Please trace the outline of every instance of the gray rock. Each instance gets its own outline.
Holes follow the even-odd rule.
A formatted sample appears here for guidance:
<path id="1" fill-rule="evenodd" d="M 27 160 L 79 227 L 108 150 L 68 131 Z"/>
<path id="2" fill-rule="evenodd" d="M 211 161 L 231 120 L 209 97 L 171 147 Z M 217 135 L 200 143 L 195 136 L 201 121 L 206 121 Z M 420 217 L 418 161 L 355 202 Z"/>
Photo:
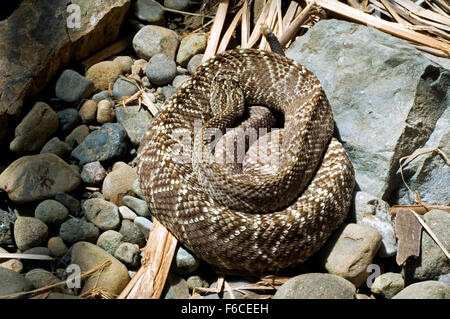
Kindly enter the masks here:
<path id="1" fill-rule="evenodd" d="M 190 295 L 189 294 L 189 289 L 185 279 L 174 274 L 169 273 L 167 277 L 166 283 L 162 294 L 162 298 L 165 299 L 188 299 Z"/>
<path id="2" fill-rule="evenodd" d="M 145 88 L 152 88 L 153 86 L 150 82 L 147 76 L 143 76 L 141 79 L 142 83 Z"/>
<path id="3" fill-rule="evenodd" d="M 413 153 L 428 140 L 442 114 L 448 105 L 450 71 L 438 67 L 407 42 L 372 28 L 339 20 L 321 20 L 305 34 L 293 43 L 285 54 L 314 72 L 321 82 L 332 107 L 337 128 L 355 169 L 356 180 L 361 190 L 388 201 L 391 194 L 402 181 L 397 173 L 400 158 Z"/>
<path id="4" fill-rule="evenodd" d="M 79 116 L 78 111 L 74 108 L 68 108 L 61 111 L 57 112 L 58 120 L 59 118 L 60 129 L 61 129 L 63 133 L 67 133 L 71 131 L 80 123 L 81 119 Z"/>
<path id="5" fill-rule="evenodd" d="M 165 7 L 177 10 L 186 10 L 190 5 L 190 0 L 164 0 L 164 5 Z"/>
<path id="6" fill-rule="evenodd" d="M 145 246 L 146 242 L 145 236 L 144 235 L 138 227 L 131 221 L 127 220 L 123 220 L 122 223 L 119 233 L 123 235 L 123 237 L 122 241 L 134 244 L 136 244 L 140 247 L 141 247 Z"/>
<path id="7" fill-rule="evenodd" d="M 450 166 L 446 164 L 444 158 L 437 152 L 433 152 L 403 161 L 403 172 L 405 177 L 405 181 L 411 189 L 419 193 L 423 202 L 432 205 L 440 205 L 444 203 L 450 204 L 450 193 L 448 189 L 450 178 Z M 450 88 L 447 92 L 447 108 L 437 122 L 433 132 L 424 146 L 414 151 L 414 153 L 418 153 L 438 148 L 445 154 L 450 154 L 450 148 L 450 112 Z M 408 205 L 415 202 L 415 198 L 411 194 L 404 184 L 402 183 L 392 196 L 392 202 L 402 205 Z M 396 174 L 400 174 L 399 170 Z"/>
<path id="8" fill-rule="evenodd" d="M 446 274 L 439 276 L 439 281 L 448 285 L 450 285 L 450 273 L 449 273 L 447 274 Z"/>
<path id="9" fill-rule="evenodd" d="M 108 162 L 119 159 L 126 154 L 127 148 L 127 137 L 126 132 L 120 124 L 114 123 L 106 123 L 98 130 L 91 132 L 82 143 L 73 150 L 72 156 L 79 160 L 81 165 L 91 162 L 97 161 L 104 162 Z"/>
<path id="10" fill-rule="evenodd" d="M 133 221 L 138 217 L 135 212 L 134 212 L 129 208 L 126 206 L 120 206 L 119 209 L 119 211 L 121 219 L 125 219 Z"/>
<path id="11" fill-rule="evenodd" d="M 190 59 L 187 65 L 187 69 L 190 74 L 193 74 L 198 67 L 200 65 L 201 65 L 203 58 L 203 54 L 196 54 Z"/>
<path id="12" fill-rule="evenodd" d="M 60 157 L 65 159 L 69 157 L 73 149 L 72 148 L 68 143 L 61 141 L 58 137 L 54 137 L 48 141 L 42 148 L 40 152 L 40 154 L 48 153 L 52 153 Z"/>
<path id="13" fill-rule="evenodd" d="M 93 198 L 85 201 L 82 205 L 82 209 L 87 220 L 91 222 L 97 226 L 101 230 L 111 230 L 115 229 L 120 226 L 120 221 L 118 207 L 114 204 L 99 198 Z"/>
<path id="14" fill-rule="evenodd" d="M 108 90 L 106 90 L 99 92 L 92 96 L 92 100 L 93 100 L 97 103 L 101 101 L 101 100 L 105 100 L 105 99 L 111 102 L 113 102 Z"/>
<path id="15" fill-rule="evenodd" d="M 121 98 L 125 96 L 131 96 L 137 92 L 139 90 L 137 86 L 129 81 L 126 80 L 122 78 L 118 78 L 115 82 L 113 86 L 112 93 L 113 98 L 117 99 Z"/>
<path id="16" fill-rule="evenodd" d="M 76 216 L 80 210 L 81 206 L 80 201 L 75 198 L 67 193 L 60 192 L 55 195 L 55 200 L 56 200 L 61 203 L 68 209 L 70 214 L 74 216 Z"/>
<path id="17" fill-rule="evenodd" d="M 157 1 L 153 0 L 137 0 L 134 4 L 133 11 L 135 16 L 140 20 L 148 22 L 148 24 L 163 26 L 165 25 L 164 11 L 161 6 Z"/>
<path id="18" fill-rule="evenodd" d="M 94 83 L 90 80 L 84 77 L 74 70 L 66 69 L 61 74 L 58 79 L 56 83 L 55 89 L 55 93 L 56 97 L 68 103 L 72 104 L 76 104 L 83 99 L 88 97 L 94 90 Z"/>
<path id="19" fill-rule="evenodd" d="M 15 129 L 15 138 L 10 144 L 10 151 L 20 154 L 29 153 L 37 151 L 43 146 L 46 141 L 58 128 L 59 122 L 57 114 L 45 103 L 41 102 L 37 102 L 30 111 L 23 119 Z"/>
<path id="20" fill-rule="evenodd" d="M 175 253 L 175 258 L 171 266 L 171 270 L 180 275 L 187 275 L 192 273 L 197 270 L 200 264 L 200 260 L 191 253 L 185 249 L 179 245 Z"/>
<path id="21" fill-rule="evenodd" d="M 66 243 L 70 245 L 80 241 L 96 242 L 99 235 L 99 230 L 94 224 L 78 218 L 72 218 L 62 224 L 60 230 L 59 235 L 64 241 Z"/>
<path id="22" fill-rule="evenodd" d="M 38 204 L 35 210 L 35 218 L 39 219 L 49 226 L 58 227 L 65 221 L 69 218 L 69 212 L 67 208 L 62 204 L 58 201 L 49 199 Z"/>
<path id="23" fill-rule="evenodd" d="M 141 199 L 145 201 L 145 197 L 140 187 L 139 179 L 136 179 L 133 183 L 132 187 L 132 191 Z"/>
<path id="24" fill-rule="evenodd" d="M 14 224 L 16 220 L 16 215 L 12 212 L 5 211 L 0 209 L 0 246 L 3 245 L 12 245 L 13 243 L 13 232 Z"/>
<path id="25" fill-rule="evenodd" d="M 152 56 L 147 65 L 146 71 L 146 75 L 151 83 L 158 85 L 165 85 L 169 83 L 173 80 L 176 75 L 176 64 L 172 58 L 166 54 L 162 53 L 159 53 Z"/>
<path id="26" fill-rule="evenodd" d="M 208 281 L 204 279 L 201 276 L 195 275 L 193 276 L 188 277 L 186 281 L 188 286 L 190 290 L 192 290 L 196 288 L 208 288 L 209 286 L 209 285 Z"/>
<path id="27" fill-rule="evenodd" d="M 321 273 L 309 273 L 294 277 L 290 279 L 280 287 L 272 299 L 354 299 L 356 288 L 352 283 L 336 275 Z"/>
<path id="28" fill-rule="evenodd" d="M 112 230 L 110 230 L 103 232 L 98 238 L 97 242 L 97 246 L 101 247 L 103 249 L 113 256 L 115 251 L 119 246 L 122 242 L 123 238 L 123 235 L 116 231 Z"/>
<path id="29" fill-rule="evenodd" d="M 190 76 L 186 75 L 178 75 L 173 79 L 172 83 L 173 87 L 177 88 L 181 86 L 184 82 L 190 78 Z"/>
<path id="30" fill-rule="evenodd" d="M 408 286 L 393 297 L 392 299 L 450 299 L 450 286 L 445 284 L 438 281 L 423 281 Z"/>
<path id="31" fill-rule="evenodd" d="M 150 230 L 151 230 L 153 224 L 152 223 L 150 220 L 144 217 L 142 217 L 138 216 L 133 220 L 134 224 L 138 227 L 147 239 L 148 239 Z"/>
<path id="32" fill-rule="evenodd" d="M 117 122 L 121 124 L 125 129 L 130 140 L 133 146 L 137 147 L 152 121 L 151 116 L 145 111 L 139 111 L 139 106 L 130 106 L 126 107 L 120 106 L 115 109 L 116 113 Z"/>
<path id="33" fill-rule="evenodd" d="M 58 236 L 49 239 L 47 245 L 48 250 L 49 248 L 50 254 L 51 256 L 56 257 L 60 257 L 64 256 L 67 252 L 68 248 L 65 244 L 62 238 Z"/>
<path id="34" fill-rule="evenodd" d="M 32 254 L 49 256 L 51 254 L 50 250 L 46 247 L 42 246 L 36 246 L 38 247 L 34 247 L 21 251 L 25 254 Z"/>
<path id="35" fill-rule="evenodd" d="M 149 209 L 147 204 L 144 200 L 131 196 L 127 195 L 122 198 L 124 204 L 135 212 L 140 216 L 144 217 L 149 218 L 151 217 Z"/>
<path id="36" fill-rule="evenodd" d="M 28 249 L 34 247 L 38 246 L 46 241 L 49 232 L 47 225 L 40 220 L 36 218 L 28 217 L 20 217 L 15 221 L 14 228 L 14 234 L 15 242 L 19 250 L 23 251 Z"/>
<path id="37" fill-rule="evenodd" d="M 91 162 L 84 165 L 81 174 L 81 178 L 82 180 L 85 184 L 94 186 L 96 185 L 100 185 L 103 181 L 107 174 L 106 170 L 103 167 L 99 161 L 94 161 L 96 162 Z"/>
<path id="38" fill-rule="evenodd" d="M 360 287 L 366 280 L 368 276 L 367 267 L 370 265 L 381 244 L 381 236 L 374 228 L 355 224 L 348 224 L 342 226 L 327 242 L 320 252 L 320 258 L 326 269 L 329 273 L 343 277 L 353 283 L 356 287 Z"/>
<path id="39" fill-rule="evenodd" d="M 379 294 L 388 299 L 390 299 L 403 289 L 405 287 L 405 283 L 402 275 L 397 273 L 386 273 L 377 277 L 373 283 L 370 291 L 376 294 Z"/>
<path id="40" fill-rule="evenodd" d="M 207 43 L 206 38 L 206 33 L 192 33 L 182 39 L 177 53 L 176 62 L 181 65 L 186 67 L 189 61 L 192 57 L 205 51 Z"/>
<path id="41" fill-rule="evenodd" d="M 426 231 L 423 231 L 421 241 L 421 253 L 419 257 L 415 259 L 409 258 L 403 268 L 406 282 L 430 280 L 438 280 L 439 276 L 445 274 L 450 273 L 450 260 L 446 257 L 444 253 Z M 424 215 L 424 221 L 439 239 L 448 251 L 450 249 L 450 234 L 449 230 L 450 220 L 450 216 L 447 212 L 439 210 L 432 210 Z"/>
<path id="42" fill-rule="evenodd" d="M 129 267 L 134 268 L 139 266 L 140 264 L 140 259 L 141 259 L 139 246 L 135 244 L 127 243 L 121 243 L 117 248 L 114 253 L 114 257 L 121 261 L 122 262 Z"/>
<path id="43" fill-rule="evenodd" d="M 164 96 L 165 100 L 169 99 L 173 94 L 175 92 L 175 88 L 171 85 L 168 85 L 161 88 L 161 94 Z"/>
<path id="44" fill-rule="evenodd" d="M 99 266 L 107 261 L 112 262 L 109 266 L 104 268 L 101 272 L 86 279 L 82 288 L 81 294 L 94 288 L 100 289 L 114 295 L 119 295 L 128 283 L 130 279 L 127 269 L 121 262 L 96 245 L 86 242 L 79 242 L 72 246 L 71 258 L 71 262 L 80 266 L 81 272 L 85 272 Z"/>
<path id="45" fill-rule="evenodd" d="M 354 208 L 352 209 L 350 214 L 355 215 L 357 224 L 374 228 L 378 231 L 382 238 L 381 246 L 377 254 L 379 257 L 386 258 L 395 255 L 397 251 L 396 237 L 390 207 L 386 202 L 367 193 L 363 192 L 357 192 L 354 196 Z"/>
<path id="46" fill-rule="evenodd" d="M 133 47 L 138 57 L 142 59 L 148 60 L 156 54 L 160 53 L 164 53 L 170 57 L 173 61 L 175 59 L 175 55 L 179 45 L 179 38 L 176 32 L 169 29 L 158 26 L 152 25 L 147 25 L 138 31 L 134 37 L 132 43 L 133 43 Z"/>
<path id="47" fill-rule="evenodd" d="M 44 269 L 36 268 L 29 271 L 29 272 L 25 274 L 25 278 L 31 282 L 36 289 L 40 288 L 60 282 L 60 279 L 59 279 L 50 272 Z M 58 289 L 58 290 L 62 291 L 62 288 Z"/>
<path id="48" fill-rule="evenodd" d="M 49 198 L 60 192 L 70 192 L 80 185 L 81 179 L 80 174 L 69 165 L 57 156 L 53 154 L 40 154 L 38 155 L 24 156 L 15 161 L 5 170 L 0 175 L 0 189 L 8 190 L 8 195 L 10 200 L 17 203 L 26 203 Z"/>
<path id="49" fill-rule="evenodd" d="M 6 268 L 0 267 L 0 283 L 1 281 L 0 290 L 0 296 L 5 296 L 29 291 L 33 289 L 33 284 L 23 276 L 16 272 L 12 270 Z M 23 298 L 24 296 L 20 296 Z"/>

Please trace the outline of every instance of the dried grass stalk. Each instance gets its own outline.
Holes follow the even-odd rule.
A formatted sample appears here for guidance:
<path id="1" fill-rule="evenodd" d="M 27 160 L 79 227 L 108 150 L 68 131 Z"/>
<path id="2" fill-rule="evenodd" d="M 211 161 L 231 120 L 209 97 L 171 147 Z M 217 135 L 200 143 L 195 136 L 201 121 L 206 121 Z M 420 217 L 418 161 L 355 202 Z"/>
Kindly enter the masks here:
<path id="1" fill-rule="evenodd" d="M 226 17 L 229 1 L 227 0 L 222 0 L 219 4 L 211 31 L 208 41 L 207 47 L 204 54 L 203 58 L 203 62 L 214 56 L 216 53 L 220 38 L 224 22 Z"/>

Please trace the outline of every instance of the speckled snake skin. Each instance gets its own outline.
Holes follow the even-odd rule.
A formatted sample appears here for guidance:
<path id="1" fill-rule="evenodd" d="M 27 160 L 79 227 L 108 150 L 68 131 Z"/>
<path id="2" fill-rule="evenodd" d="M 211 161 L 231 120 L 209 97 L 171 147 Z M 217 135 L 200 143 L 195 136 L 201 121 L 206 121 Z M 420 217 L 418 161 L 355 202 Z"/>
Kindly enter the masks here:
<path id="1" fill-rule="evenodd" d="M 180 241 L 202 259 L 220 269 L 262 272 L 284 268 L 304 261 L 319 249 L 347 215 L 354 183 L 353 167 L 342 145 L 332 137 L 333 125 L 332 111 L 318 78 L 306 68 L 281 55 L 253 49 L 227 51 L 205 62 L 166 102 L 166 108 L 156 116 L 140 145 L 137 166 L 141 189 L 146 198 L 153 215 Z M 264 105 L 284 114 L 284 127 L 279 130 L 282 137 L 278 155 L 277 168 L 271 173 L 264 163 L 251 163 L 255 167 L 237 172 L 214 161 L 198 162 L 198 147 L 206 145 L 207 139 L 203 135 L 205 128 L 215 127 L 224 130 L 242 114 L 244 107 L 238 98 L 243 98 L 246 105 Z M 207 148 L 203 152 L 208 160 L 212 155 Z"/>

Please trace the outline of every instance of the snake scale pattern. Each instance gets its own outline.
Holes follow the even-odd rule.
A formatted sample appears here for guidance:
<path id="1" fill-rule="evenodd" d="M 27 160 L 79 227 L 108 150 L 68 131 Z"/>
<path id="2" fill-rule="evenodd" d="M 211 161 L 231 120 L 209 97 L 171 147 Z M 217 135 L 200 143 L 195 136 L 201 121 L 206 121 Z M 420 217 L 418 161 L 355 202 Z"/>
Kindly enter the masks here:
<path id="1" fill-rule="evenodd" d="M 332 136 L 334 124 L 330 105 L 317 77 L 304 67 L 281 55 L 254 49 L 236 49 L 219 54 L 199 66 L 194 74 L 165 102 L 165 109 L 156 116 L 142 140 L 138 153 L 137 168 L 141 189 L 153 214 L 175 237 L 200 258 L 220 269 L 265 272 L 284 268 L 303 262 L 316 252 L 343 221 L 349 209 L 354 182 L 354 171 L 342 144 Z M 222 132 L 242 115 L 247 105 L 263 105 L 284 115 L 284 127 L 278 130 L 282 137 L 277 148 L 270 148 L 273 156 L 277 156 L 277 166 L 272 172 L 265 161 L 260 162 L 246 157 L 250 168 L 237 171 L 231 166 L 222 165 L 216 161 L 197 161 L 199 153 L 209 159 L 214 156 L 207 147 L 206 128 L 218 127 Z"/>

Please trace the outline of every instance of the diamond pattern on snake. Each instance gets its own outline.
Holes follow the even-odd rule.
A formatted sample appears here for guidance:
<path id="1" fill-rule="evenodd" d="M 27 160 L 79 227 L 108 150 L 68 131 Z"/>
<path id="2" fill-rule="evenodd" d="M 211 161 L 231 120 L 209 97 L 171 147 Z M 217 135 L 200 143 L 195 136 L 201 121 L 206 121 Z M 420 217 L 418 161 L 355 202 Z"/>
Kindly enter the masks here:
<path id="1" fill-rule="evenodd" d="M 141 142 L 137 164 L 140 186 L 153 215 L 181 242 L 207 263 L 224 270 L 244 270 L 254 272 L 264 272 L 285 268 L 303 262 L 316 252 L 343 221 L 348 211 L 355 181 L 353 167 L 341 143 L 332 136 L 334 125 L 332 111 L 321 84 L 315 75 L 304 67 L 279 54 L 253 49 L 235 49 L 219 54 L 202 64 L 191 77 L 166 101 L 164 110 L 157 115 Z M 283 124 L 279 127 L 273 127 L 277 121 L 271 113 L 282 114 Z M 257 131 L 256 135 L 242 138 L 242 134 L 252 130 Z M 239 139 L 243 142 L 244 152 L 237 152 Z"/>

